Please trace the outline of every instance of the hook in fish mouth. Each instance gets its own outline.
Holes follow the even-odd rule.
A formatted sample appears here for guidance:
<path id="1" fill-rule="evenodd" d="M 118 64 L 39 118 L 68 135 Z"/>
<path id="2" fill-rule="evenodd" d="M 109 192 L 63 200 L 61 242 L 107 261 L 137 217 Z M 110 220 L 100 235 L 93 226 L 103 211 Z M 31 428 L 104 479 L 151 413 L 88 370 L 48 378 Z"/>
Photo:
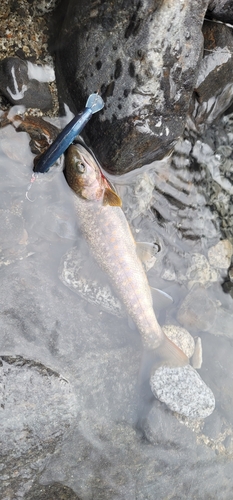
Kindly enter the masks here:
<path id="1" fill-rule="evenodd" d="M 32 174 L 30 183 L 25 194 L 26 199 L 31 202 L 33 202 L 37 199 L 35 197 L 33 200 L 31 199 L 30 198 L 28 194 L 29 192 L 32 187 L 32 185 L 35 181 L 37 179 L 37 175 L 33 172 L 33 174 Z"/>

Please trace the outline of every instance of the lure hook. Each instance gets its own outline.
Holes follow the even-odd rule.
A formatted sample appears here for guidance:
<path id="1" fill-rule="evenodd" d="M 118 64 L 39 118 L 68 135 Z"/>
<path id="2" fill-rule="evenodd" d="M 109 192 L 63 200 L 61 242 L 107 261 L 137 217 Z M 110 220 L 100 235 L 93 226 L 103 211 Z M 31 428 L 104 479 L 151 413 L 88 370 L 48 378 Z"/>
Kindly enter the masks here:
<path id="1" fill-rule="evenodd" d="M 36 179 L 37 177 L 37 176 L 34 172 L 31 177 L 30 183 L 25 194 L 26 199 L 31 202 L 34 202 L 36 198 L 34 199 L 30 199 L 29 195 L 28 194 L 32 186 L 32 185 Z"/>

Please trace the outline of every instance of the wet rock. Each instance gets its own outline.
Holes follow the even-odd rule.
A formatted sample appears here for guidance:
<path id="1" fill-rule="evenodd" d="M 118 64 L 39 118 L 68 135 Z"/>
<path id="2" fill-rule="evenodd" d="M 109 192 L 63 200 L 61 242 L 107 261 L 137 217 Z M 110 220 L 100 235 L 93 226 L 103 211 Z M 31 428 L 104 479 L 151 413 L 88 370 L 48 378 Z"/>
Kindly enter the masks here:
<path id="1" fill-rule="evenodd" d="M 57 445 L 62 439 L 68 428 L 75 418 L 77 413 L 75 396 L 68 381 L 42 364 L 31 360 L 27 360 L 22 357 L 1 356 L 0 361 L 1 382 L 0 387 L 1 441 L 1 484 L 0 489 L 2 498 L 15 498 L 23 487 L 25 492 L 30 488 L 31 482 L 43 468 L 46 461 Z"/>
<path id="2" fill-rule="evenodd" d="M 181 423 L 159 402 L 155 402 L 147 417 L 143 423 L 143 430 L 148 441 L 155 446 L 161 445 L 168 450 L 174 448 L 178 450 L 183 448 L 188 449 L 194 447 L 196 443 L 195 434 Z"/>
<path id="3" fill-rule="evenodd" d="M 26 116 L 15 116 L 12 120 L 13 124 L 18 132 L 22 132 L 23 131 L 29 134 L 31 139 L 29 143 L 32 153 L 37 154 L 43 153 L 55 139 L 60 131 L 57 127 L 46 121 L 42 117 Z"/>
<path id="4" fill-rule="evenodd" d="M 223 307 L 220 301 L 213 298 L 210 290 L 194 285 L 183 301 L 178 311 L 177 316 L 178 321 L 186 328 L 194 332 L 198 333 L 201 331 L 208 331 L 215 335 L 223 335 L 233 339 L 232 318 L 232 311 Z"/>
<path id="5" fill-rule="evenodd" d="M 150 379 L 150 383 L 151 389 L 156 398 L 165 403 L 169 409 L 189 418 L 205 418 L 213 412 L 215 407 L 215 401 L 213 393 L 207 386 L 196 371 L 189 364 L 188 366 L 177 368 L 172 368 L 164 366 L 157 369 Z"/>
<path id="6" fill-rule="evenodd" d="M 199 283 L 204 284 L 211 282 L 217 282 L 219 278 L 217 271 L 211 267 L 207 259 L 203 254 L 196 253 L 191 255 L 191 263 L 186 272 L 185 275 L 179 275 L 180 280 L 188 281 L 189 288 L 191 288 L 195 283 Z"/>
<path id="7" fill-rule="evenodd" d="M 208 252 L 208 258 L 211 265 L 216 268 L 224 269 L 228 269 L 230 265 L 233 249 L 232 245 L 229 240 L 222 240 L 217 244 L 209 249 Z"/>
<path id="8" fill-rule="evenodd" d="M 233 266 L 230 266 L 229 270 L 228 271 L 229 279 L 232 284 L 233 282 Z"/>
<path id="9" fill-rule="evenodd" d="M 203 193 L 207 202 L 211 209 L 215 222 L 219 226 L 223 238 L 226 238 L 233 242 L 233 209 L 231 199 L 233 192 L 233 187 L 231 175 L 233 164 L 231 157 L 229 156 L 228 146 L 232 152 L 233 142 L 233 125 L 232 114 L 224 116 L 218 123 L 218 125 L 214 125 L 208 129 L 202 137 L 202 141 L 198 140 L 196 141 L 192 151 L 192 156 L 194 159 L 193 165 L 197 163 L 201 166 L 204 175 L 203 180 Z M 222 147 L 224 144 L 224 150 Z"/>
<path id="10" fill-rule="evenodd" d="M 181 349 L 182 349 L 188 358 L 190 358 L 193 356 L 195 348 L 195 343 L 193 338 L 186 329 L 183 328 L 179 326 L 173 325 L 164 325 L 162 328 L 164 333 Z"/>
<path id="11" fill-rule="evenodd" d="M 203 349 L 205 353 L 205 362 L 200 370 L 200 374 L 211 388 L 215 395 L 216 401 L 216 409 L 218 409 L 219 413 L 225 417 L 229 423 L 233 424 L 233 420 L 232 407 L 233 403 L 232 384 L 233 370 L 232 357 L 233 353 L 231 340 L 225 337 L 213 336 L 206 332 L 202 337 Z"/>
<path id="12" fill-rule="evenodd" d="M 0 63 L 0 92 L 8 99 L 11 104 L 22 104 L 26 107 L 39 108 L 44 111 L 51 109 L 52 105 L 52 98 L 48 85 L 45 81 L 41 81 L 40 72 L 35 74 L 31 70 L 33 66 L 32 63 L 24 61 L 16 57 L 4 58 Z M 38 74 L 38 80 L 35 78 Z"/>
<path id="13" fill-rule="evenodd" d="M 56 23 L 57 39 L 54 43 L 56 56 L 56 72 L 60 96 L 74 111 L 82 108 L 89 93 L 99 89 L 105 101 L 104 112 L 93 118 L 86 128 L 86 133 L 99 160 L 107 171 L 118 174 L 132 170 L 162 157 L 171 150 L 175 142 L 182 133 L 197 75 L 198 65 L 202 57 L 202 40 L 201 29 L 208 1 L 198 1 L 186 2 L 181 5 L 179 0 L 174 1 L 169 5 L 164 1 L 155 3 L 151 0 L 137 3 L 131 0 L 126 4 L 120 0 L 112 3 L 106 2 L 93 6 L 92 2 L 81 2 L 78 6 L 76 0 L 70 0 L 68 9 L 65 2 L 61 2 L 58 12 L 63 21 L 61 27 Z"/>
<path id="14" fill-rule="evenodd" d="M 216 302 L 209 296 L 208 291 L 204 287 L 194 286 L 187 295 L 181 305 L 178 311 L 177 316 L 178 321 L 186 328 L 190 328 L 195 331 L 204 330 L 202 331 L 210 330 L 214 322 L 215 317 L 216 313 Z"/>
<path id="15" fill-rule="evenodd" d="M 56 4 L 56 0 L 31 0 L 30 3 L 32 5 L 32 9 L 33 15 L 37 15 L 40 16 L 44 14 L 46 14 L 54 10 Z"/>
<path id="16" fill-rule="evenodd" d="M 151 444 L 142 434 L 133 430 L 124 422 L 117 423 L 111 427 L 102 422 L 102 427 L 95 426 L 94 422 L 90 422 L 89 436 L 84 437 L 77 432 L 72 436 L 73 438 L 50 463 L 42 478 L 43 482 L 51 482 L 55 478 L 65 478 L 70 487 L 82 498 L 89 498 L 113 500 L 117 498 L 131 500 L 141 500 L 158 498 L 163 499 L 171 497 L 181 500 L 187 500 L 187 498 L 200 498 L 210 497 L 222 500 L 231 500 L 232 490 L 232 460 L 217 457 L 213 450 L 202 445 L 197 445 L 191 435 L 190 442 L 193 446 L 188 447 L 188 437 L 184 427 L 184 437 L 179 447 L 165 446 L 166 441 L 162 442 L 162 438 L 156 446 Z M 76 474 L 70 474 L 68 465 L 70 461 L 75 468 Z M 94 441 L 92 428 L 95 427 L 97 434 Z M 107 456 L 103 456 L 103 441 Z M 79 447 L 75 446 L 75 442 L 79 442 Z"/>
<path id="17" fill-rule="evenodd" d="M 230 448 L 232 443 L 232 436 L 228 435 L 223 442 L 224 445 L 226 449 Z"/>
<path id="18" fill-rule="evenodd" d="M 33 485 L 33 486 L 25 496 L 25 500 L 80 500 L 80 497 L 77 496 L 72 489 L 68 487 L 58 483 L 52 483 L 54 484 L 45 486 L 40 484 Z"/>
<path id="19" fill-rule="evenodd" d="M 207 436 L 212 439 L 217 439 L 221 431 L 223 424 L 223 420 L 222 416 L 217 412 L 219 411 L 215 411 L 214 413 L 207 418 L 204 424 L 203 429 L 203 433 Z"/>
<path id="20" fill-rule="evenodd" d="M 205 128 L 220 116 L 231 104 L 233 100 L 233 75 L 232 71 L 233 65 L 233 45 L 231 28 L 221 23 L 206 21 L 203 26 L 204 44 L 204 57 L 200 64 L 198 76 L 195 89 L 196 100 L 193 115 L 194 122 L 199 132 L 203 132 Z"/>
<path id="21" fill-rule="evenodd" d="M 230 23 L 232 23 L 233 19 L 233 8 L 231 0 L 211 0 L 208 6 L 208 15 L 223 22 Z"/>

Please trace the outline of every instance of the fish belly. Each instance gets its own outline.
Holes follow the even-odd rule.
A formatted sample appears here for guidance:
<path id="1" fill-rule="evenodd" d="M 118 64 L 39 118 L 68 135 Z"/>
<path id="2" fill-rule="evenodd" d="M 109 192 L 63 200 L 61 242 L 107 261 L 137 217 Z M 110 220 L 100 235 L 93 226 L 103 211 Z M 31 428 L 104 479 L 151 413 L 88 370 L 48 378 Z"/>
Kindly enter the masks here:
<path id="1" fill-rule="evenodd" d="M 155 349 L 163 342 L 164 335 L 158 323 L 153 309 L 151 293 L 147 278 L 141 262 L 137 256 L 136 245 L 124 213 L 120 207 L 104 206 L 95 202 L 83 200 L 75 195 L 75 205 L 80 227 L 94 257 L 99 265 L 108 275 L 117 293 L 129 314 L 136 324 L 142 337 L 144 346 L 150 349 Z"/>

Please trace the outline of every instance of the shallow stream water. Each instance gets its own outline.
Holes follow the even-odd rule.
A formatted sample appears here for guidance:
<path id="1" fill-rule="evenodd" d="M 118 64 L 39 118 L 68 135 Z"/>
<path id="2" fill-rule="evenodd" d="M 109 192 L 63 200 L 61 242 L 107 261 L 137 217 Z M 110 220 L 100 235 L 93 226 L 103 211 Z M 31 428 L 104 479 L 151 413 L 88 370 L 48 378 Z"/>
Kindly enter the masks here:
<path id="1" fill-rule="evenodd" d="M 65 286 L 59 278 L 59 270 L 65 254 L 75 245 L 88 260 L 88 251 L 79 233 L 69 189 L 62 172 L 62 161 L 47 174 L 41 174 L 31 183 L 33 159 L 27 133 L 15 131 L 12 125 L 0 129 L 0 166 L 1 186 L 0 209 L 0 268 L 1 284 L 0 305 L 2 374 L 1 385 L 2 405 L 0 410 L 3 427 L 0 440 L 4 459 L 2 463 L 2 499 L 33 498 L 33 487 L 39 499 L 38 483 L 49 499 L 49 485 L 56 484 L 67 488 L 59 498 L 102 499 L 207 499 L 232 499 L 233 446 L 232 439 L 233 320 L 230 269 L 233 237 L 230 215 L 232 196 L 232 161 L 233 128 L 225 119 L 220 126 L 224 148 L 216 153 L 216 129 L 209 132 L 202 142 L 196 142 L 194 148 L 188 139 L 180 141 L 172 158 L 158 162 L 120 178 L 111 178 L 123 200 L 123 208 L 136 240 L 157 243 L 159 249 L 155 264 L 148 274 L 149 284 L 170 293 L 174 304 L 157 312 L 160 323 L 184 326 L 192 335 L 201 337 L 203 348 L 203 363 L 199 373 L 216 397 L 216 411 L 205 420 L 193 421 L 174 415 L 155 399 L 147 386 L 139 389 L 138 378 L 142 353 L 141 339 L 136 329 L 131 329 L 126 318 L 112 315 Z M 90 259 L 85 267 L 91 270 L 91 277 L 98 288 L 98 270 Z"/>

